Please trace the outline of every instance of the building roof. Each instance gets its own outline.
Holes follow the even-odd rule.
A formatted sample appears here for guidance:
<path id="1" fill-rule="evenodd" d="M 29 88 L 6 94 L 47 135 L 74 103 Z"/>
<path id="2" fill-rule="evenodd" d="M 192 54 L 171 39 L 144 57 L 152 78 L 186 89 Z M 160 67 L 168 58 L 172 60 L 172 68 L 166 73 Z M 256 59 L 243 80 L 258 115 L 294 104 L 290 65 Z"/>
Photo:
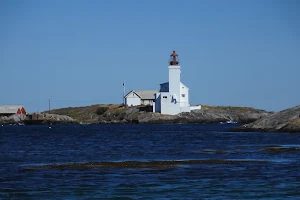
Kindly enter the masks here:
<path id="1" fill-rule="evenodd" d="M 169 82 L 164 82 L 166 83 L 162 83 L 159 85 L 163 85 L 168 84 L 169 86 Z"/>
<path id="2" fill-rule="evenodd" d="M 164 82 L 166 83 L 161 83 L 160 85 L 161 87 L 165 85 L 169 86 L 169 82 Z M 186 85 L 181 82 L 180 81 L 181 87 L 183 86 L 187 88 L 189 91 L 189 89 Z"/>
<path id="3" fill-rule="evenodd" d="M 134 93 L 140 97 L 142 99 L 155 99 L 154 96 L 155 93 L 158 93 L 158 90 L 132 90 L 124 97 L 126 98 L 129 94 L 133 92 Z"/>
<path id="4" fill-rule="evenodd" d="M 9 113 L 13 114 L 17 113 L 18 109 L 20 109 L 24 106 L 20 105 L 2 105 L 4 106 L 0 106 L 0 113 L 11 114 Z"/>

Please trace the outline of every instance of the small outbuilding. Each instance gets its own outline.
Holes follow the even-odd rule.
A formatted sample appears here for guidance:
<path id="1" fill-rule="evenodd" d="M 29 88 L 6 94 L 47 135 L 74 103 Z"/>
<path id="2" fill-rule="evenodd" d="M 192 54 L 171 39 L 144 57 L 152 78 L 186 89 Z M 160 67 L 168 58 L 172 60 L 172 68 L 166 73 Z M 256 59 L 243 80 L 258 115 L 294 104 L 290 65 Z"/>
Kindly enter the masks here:
<path id="1" fill-rule="evenodd" d="M 155 98 L 154 94 L 158 92 L 158 90 L 131 90 L 130 92 L 126 94 L 124 98 L 125 98 L 125 105 L 128 106 L 146 105 L 153 105 L 153 102 Z"/>
<path id="2" fill-rule="evenodd" d="M 20 105 L 2 105 L 4 106 L 0 106 L 0 117 L 3 116 L 10 116 L 16 114 L 21 114 L 26 115 L 26 109 L 25 111 L 24 106 Z"/>

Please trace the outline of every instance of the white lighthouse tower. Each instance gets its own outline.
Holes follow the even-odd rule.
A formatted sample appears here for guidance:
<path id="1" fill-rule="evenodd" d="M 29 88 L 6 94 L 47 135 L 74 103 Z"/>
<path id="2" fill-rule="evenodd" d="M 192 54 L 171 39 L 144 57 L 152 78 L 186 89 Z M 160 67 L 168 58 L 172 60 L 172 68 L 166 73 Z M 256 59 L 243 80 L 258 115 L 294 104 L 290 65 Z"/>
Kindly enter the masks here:
<path id="1" fill-rule="evenodd" d="M 179 65 L 178 55 L 174 50 L 170 56 L 169 67 L 168 66 L 169 74 L 169 82 L 164 83 L 160 84 L 160 92 L 155 94 L 155 102 L 153 106 L 153 112 L 159 112 L 162 114 L 176 115 L 182 112 L 190 112 L 189 97 L 189 88 L 184 85 L 180 80 L 181 68 Z"/>
<path id="2" fill-rule="evenodd" d="M 171 58 L 169 64 L 170 64 L 168 68 L 169 70 L 169 93 L 172 94 L 172 103 L 173 101 L 176 106 L 179 101 L 180 89 L 180 78 L 181 70 L 180 68 L 178 58 L 177 60 L 178 55 L 174 50 L 173 52 L 170 56 Z"/>

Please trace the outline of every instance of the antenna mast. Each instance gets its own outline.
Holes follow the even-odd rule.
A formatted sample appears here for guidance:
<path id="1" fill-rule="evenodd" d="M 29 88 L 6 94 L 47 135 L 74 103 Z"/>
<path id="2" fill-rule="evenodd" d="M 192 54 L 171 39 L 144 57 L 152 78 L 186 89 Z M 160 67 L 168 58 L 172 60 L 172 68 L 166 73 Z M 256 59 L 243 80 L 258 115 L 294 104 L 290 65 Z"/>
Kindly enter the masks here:
<path id="1" fill-rule="evenodd" d="M 123 80 L 123 104 L 125 107 L 125 80 Z"/>
<path id="2" fill-rule="evenodd" d="M 50 98 L 49 100 L 49 115 L 50 113 Z"/>

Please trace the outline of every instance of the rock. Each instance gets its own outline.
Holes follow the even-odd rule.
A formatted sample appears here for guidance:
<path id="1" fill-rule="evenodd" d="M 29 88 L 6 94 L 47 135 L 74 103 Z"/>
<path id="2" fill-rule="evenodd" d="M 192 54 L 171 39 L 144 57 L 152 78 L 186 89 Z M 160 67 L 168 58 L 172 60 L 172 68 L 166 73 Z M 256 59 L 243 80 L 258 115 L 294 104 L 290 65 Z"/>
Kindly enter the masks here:
<path id="1" fill-rule="evenodd" d="M 15 114 L 8 117 L 7 116 L 1 117 L 0 118 L 0 124 L 23 124 L 21 123 L 30 124 L 46 124 L 50 123 L 57 124 L 72 124 L 77 123 L 76 120 L 68 116 L 61 115 L 55 114 L 39 114 L 42 118 L 38 120 L 31 120 L 28 116 L 20 114 Z"/>
<path id="2" fill-rule="evenodd" d="M 6 116 L 0 117 L 0 124 L 14 124 L 21 123 L 26 119 L 26 115 L 19 114 L 15 114 L 13 115 L 12 115 L 8 117 Z"/>
<path id="3" fill-rule="evenodd" d="M 258 110 L 251 108 L 227 107 L 217 107 L 219 108 L 211 107 L 214 109 L 196 110 L 189 113 L 181 113 L 177 115 L 165 115 L 157 113 L 137 113 L 137 119 L 138 123 L 213 123 L 226 122 L 230 120 L 242 123 L 252 122 L 258 119 L 269 115 L 270 113 L 262 110 Z"/>
<path id="4" fill-rule="evenodd" d="M 296 132 L 300 133 L 300 106 L 295 106 L 297 107 L 290 108 L 270 115 L 260 119 L 252 123 L 244 125 L 240 127 L 232 129 L 232 131 L 253 131 L 274 132 Z"/>
<path id="5" fill-rule="evenodd" d="M 78 122 L 74 119 L 70 117 L 65 115 L 51 114 L 45 113 L 44 116 L 44 122 L 42 123 L 47 124 L 47 123 L 58 124 L 74 124 Z"/>
<path id="6" fill-rule="evenodd" d="M 162 115 L 158 113 L 143 113 L 139 115 L 138 116 L 138 122 L 141 123 L 175 123 L 178 118 L 178 116 L 176 115 Z"/>

